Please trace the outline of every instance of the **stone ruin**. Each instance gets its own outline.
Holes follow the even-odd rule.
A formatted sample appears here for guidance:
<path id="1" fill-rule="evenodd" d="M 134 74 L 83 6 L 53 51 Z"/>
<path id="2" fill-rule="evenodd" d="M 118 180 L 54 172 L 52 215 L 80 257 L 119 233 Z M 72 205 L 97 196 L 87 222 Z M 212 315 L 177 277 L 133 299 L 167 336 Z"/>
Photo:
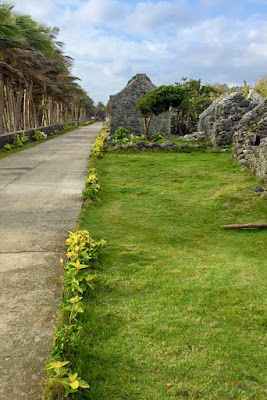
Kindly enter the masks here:
<path id="1" fill-rule="evenodd" d="M 215 100 L 199 117 L 198 131 L 204 133 L 206 137 L 210 138 L 212 145 L 217 148 L 223 147 L 232 144 L 232 138 L 242 117 L 256 107 L 263 99 L 253 89 L 246 100 L 239 92 L 226 93 Z"/>
<path id="2" fill-rule="evenodd" d="M 244 166 L 255 172 L 258 177 L 267 183 L 267 98 L 259 103 L 255 108 L 243 116 L 239 123 L 236 131 L 233 136 L 233 158 L 238 162 Z"/>
<path id="3" fill-rule="evenodd" d="M 145 74 L 137 74 L 129 81 L 125 88 L 115 95 L 111 96 L 107 107 L 107 121 L 110 126 L 111 135 L 121 126 L 129 130 L 132 134 L 137 135 L 144 134 L 143 125 L 140 111 L 136 109 L 137 102 L 147 93 L 157 88 Z M 159 132 L 164 135 L 170 134 L 170 113 L 166 112 L 157 116 L 152 117 L 149 131 L 150 135 Z"/>
<path id="4" fill-rule="evenodd" d="M 218 148 L 233 144 L 233 158 L 244 166 L 254 171 L 259 178 L 267 183 L 267 98 L 265 101 L 253 88 L 249 93 L 247 100 L 239 92 L 226 93 L 218 98 L 200 115 L 198 125 L 198 131 L 190 135 L 185 135 L 185 140 L 194 140 L 201 141 L 209 138 L 213 147 Z"/>

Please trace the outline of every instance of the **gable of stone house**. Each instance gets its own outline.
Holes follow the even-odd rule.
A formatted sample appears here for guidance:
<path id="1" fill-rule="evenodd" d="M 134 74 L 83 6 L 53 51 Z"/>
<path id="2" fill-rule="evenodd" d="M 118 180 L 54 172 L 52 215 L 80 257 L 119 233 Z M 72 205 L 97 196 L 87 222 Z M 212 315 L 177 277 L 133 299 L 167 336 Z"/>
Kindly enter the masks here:
<path id="1" fill-rule="evenodd" d="M 109 114 L 108 117 L 112 134 L 121 126 L 129 130 L 134 134 L 140 134 L 144 133 L 141 115 L 139 110 L 136 109 L 137 102 L 147 93 L 157 88 L 145 74 L 137 74 L 129 81 L 125 88 L 115 95 L 111 96 L 108 105 Z M 169 117 L 169 113 L 164 113 L 158 116 L 153 116 L 150 127 L 150 133 L 155 133 L 159 131 L 163 133 L 168 133 L 170 124 Z"/>

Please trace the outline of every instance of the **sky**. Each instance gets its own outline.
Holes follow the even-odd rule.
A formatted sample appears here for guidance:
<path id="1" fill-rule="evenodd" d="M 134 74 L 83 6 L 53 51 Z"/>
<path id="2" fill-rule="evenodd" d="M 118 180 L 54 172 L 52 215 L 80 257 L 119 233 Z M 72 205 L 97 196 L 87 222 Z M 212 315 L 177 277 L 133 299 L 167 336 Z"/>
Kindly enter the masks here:
<path id="1" fill-rule="evenodd" d="M 107 102 L 110 94 L 115 94 L 123 88 L 129 79 L 137 73 L 146 73 L 155 85 L 173 84 L 183 77 L 201 79 L 203 83 L 225 83 L 231 86 L 242 85 L 244 80 L 252 85 L 261 76 L 267 73 L 267 0 L 102 0 L 13 0 L 15 11 L 31 15 L 36 21 L 60 28 L 60 38 L 65 44 L 64 51 L 74 59 L 75 63 L 72 73 L 82 79 L 80 85 L 85 89 L 93 100 Z"/>

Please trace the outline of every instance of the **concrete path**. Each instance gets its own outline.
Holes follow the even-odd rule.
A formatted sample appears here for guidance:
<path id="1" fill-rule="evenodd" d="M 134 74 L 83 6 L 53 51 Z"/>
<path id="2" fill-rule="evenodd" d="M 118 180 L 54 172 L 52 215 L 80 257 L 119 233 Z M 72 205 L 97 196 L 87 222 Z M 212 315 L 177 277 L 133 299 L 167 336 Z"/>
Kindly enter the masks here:
<path id="1" fill-rule="evenodd" d="M 42 371 L 50 350 L 55 325 L 54 321 L 55 311 L 60 299 L 62 269 L 59 262 L 60 257 L 65 254 L 65 242 L 67 231 L 75 228 L 82 205 L 82 197 L 91 145 L 102 126 L 101 122 L 70 132 L 32 148 L 0 160 L 0 327 L 0 400 L 40 400 Z"/>

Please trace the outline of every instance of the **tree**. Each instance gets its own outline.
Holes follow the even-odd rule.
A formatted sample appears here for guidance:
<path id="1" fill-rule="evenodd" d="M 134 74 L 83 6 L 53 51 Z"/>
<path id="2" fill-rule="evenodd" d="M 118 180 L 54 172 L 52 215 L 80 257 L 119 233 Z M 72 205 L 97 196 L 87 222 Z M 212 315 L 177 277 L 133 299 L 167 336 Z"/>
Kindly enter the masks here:
<path id="1" fill-rule="evenodd" d="M 102 102 L 98 102 L 95 108 L 95 117 L 99 120 L 104 120 L 105 118 L 106 113 L 106 109 L 103 103 Z"/>
<path id="2" fill-rule="evenodd" d="M 218 92 L 215 86 L 209 85 L 202 85 L 200 80 L 187 80 L 187 78 L 182 78 L 180 83 L 176 83 L 176 87 L 180 89 L 183 94 L 183 98 L 176 110 L 175 126 L 177 134 L 183 135 L 189 133 L 196 128 L 197 121 L 199 116 L 212 102 L 212 98 L 216 98 Z"/>
<path id="3" fill-rule="evenodd" d="M 256 83 L 254 88 L 263 98 L 267 98 L 267 75 L 265 75 L 258 79 Z"/>
<path id="4" fill-rule="evenodd" d="M 181 87 L 170 85 L 169 86 L 163 85 L 150 92 L 146 94 L 138 101 L 137 105 L 137 109 L 140 110 L 143 122 L 143 126 L 145 135 L 149 138 L 149 131 L 151 120 L 154 115 L 158 115 L 169 110 L 172 107 L 178 107 L 181 103 L 183 99 L 183 90 Z"/>
<path id="5" fill-rule="evenodd" d="M 48 125 L 60 122 L 78 121 L 91 118 L 94 113 L 93 101 L 77 83 L 78 78 L 72 76 L 71 71 L 73 60 L 62 52 L 62 43 L 57 41 L 58 29 L 45 26 L 34 21 L 30 16 L 13 13 L 13 6 L 8 4 L 0 4 L 0 133 L 36 127 L 40 125 Z"/>

